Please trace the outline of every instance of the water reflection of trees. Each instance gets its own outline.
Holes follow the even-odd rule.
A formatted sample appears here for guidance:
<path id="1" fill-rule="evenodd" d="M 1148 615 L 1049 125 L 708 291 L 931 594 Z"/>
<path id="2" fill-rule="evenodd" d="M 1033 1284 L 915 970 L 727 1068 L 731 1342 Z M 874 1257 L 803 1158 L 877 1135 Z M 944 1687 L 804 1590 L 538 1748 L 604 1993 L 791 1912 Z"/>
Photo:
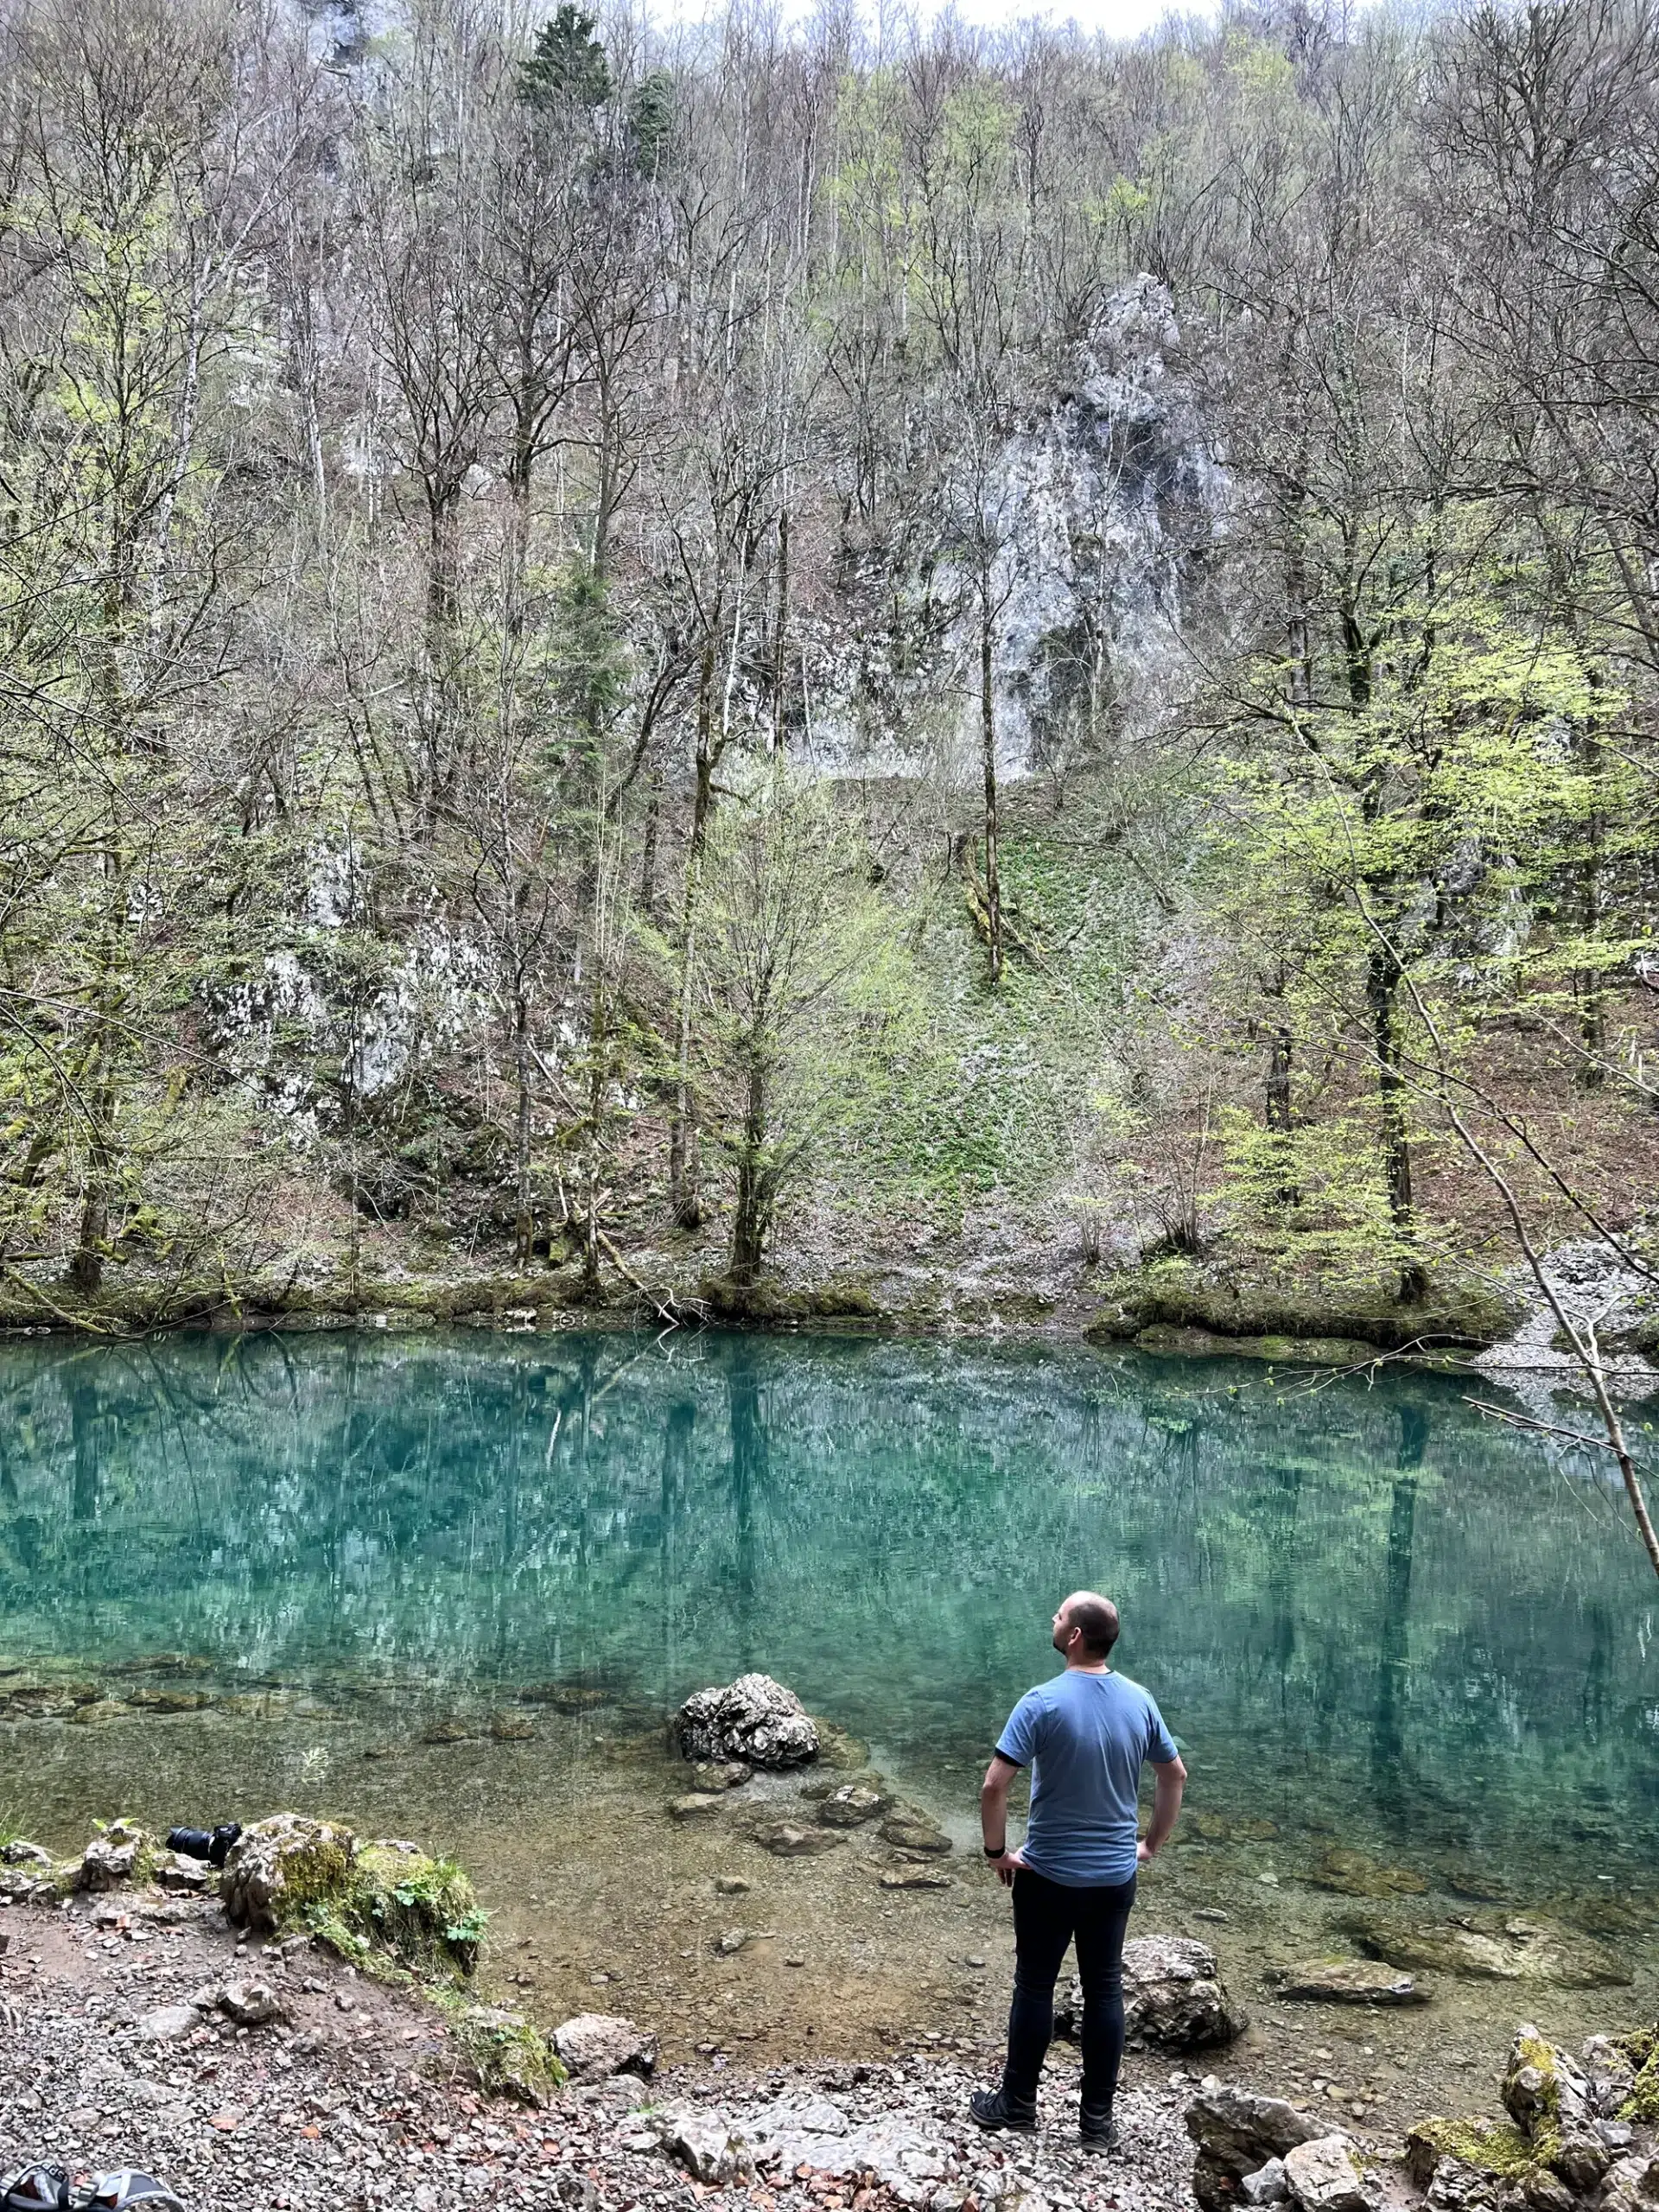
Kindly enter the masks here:
<path id="1" fill-rule="evenodd" d="M 1046 1608 L 1069 1584 L 1105 1583 L 1126 1607 L 1125 1663 L 1144 1668 L 1210 1775 L 1366 1794 L 1382 1834 L 1401 1836 L 1444 1801 L 1441 1777 L 1500 1744 L 1517 1793 L 1656 1793 L 1655 1666 L 1636 1643 L 1646 1591 L 1564 1484 L 1539 1486 L 1529 1452 L 1466 1414 L 1453 1386 L 1404 1376 L 1303 1397 L 1174 1363 L 1107 1367 L 1088 1354 L 706 1337 L 664 1354 L 632 1338 L 386 1341 L 352 1337 L 178 1340 L 86 1353 L 26 1344 L 0 1354 L 7 1440 L 0 1490 L 0 1593 L 20 1643 L 84 1654 L 189 1643 L 270 1672 L 378 1667 L 486 1683 L 578 1669 L 630 1671 L 653 1696 L 747 1664 L 767 1664 L 883 1740 L 980 1748 L 1014 1688 L 1043 1669 Z"/>

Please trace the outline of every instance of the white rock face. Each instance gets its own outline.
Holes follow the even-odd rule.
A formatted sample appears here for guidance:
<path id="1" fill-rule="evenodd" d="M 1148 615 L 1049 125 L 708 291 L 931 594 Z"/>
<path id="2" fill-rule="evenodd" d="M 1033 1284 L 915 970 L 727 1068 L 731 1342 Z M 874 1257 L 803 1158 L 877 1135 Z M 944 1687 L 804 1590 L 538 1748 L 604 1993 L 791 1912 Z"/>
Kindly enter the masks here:
<path id="1" fill-rule="evenodd" d="M 558 2056 L 574 2080 L 593 2081 L 626 2073 L 648 2076 L 656 2066 L 658 2050 L 658 2037 L 624 2017 L 587 2012 L 569 2018 L 555 2030 L 551 2040 Z"/>
<path id="2" fill-rule="evenodd" d="M 674 1725 L 682 1755 L 690 1761 L 740 1760 L 753 1767 L 785 1768 L 817 1758 L 820 1748 L 817 1728 L 793 1693 L 765 1674 L 751 1673 L 726 1686 L 709 1688 L 696 1694 L 680 1708 Z"/>
<path id="3" fill-rule="evenodd" d="M 753 2159 L 747 2142 L 722 2114 L 710 2109 L 689 2107 L 676 2107 L 661 2115 L 663 2145 L 687 2168 L 696 2180 L 710 2185 L 723 2183 L 753 2171 Z"/>
<path id="4" fill-rule="evenodd" d="M 908 2120 L 868 2121 L 857 2126 L 830 2098 L 817 2097 L 785 2098 L 747 2115 L 742 2124 L 758 2163 L 789 2173 L 803 2163 L 830 2175 L 871 2174 L 901 2202 L 918 2205 L 929 2197 L 946 2176 L 946 2149 Z"/>
<path id="5" fill-rule="evenodd" d="M 1285 2155 L 1284 2164 L 1286 2182 L 1293 2200 L 1306 2212 L 1374 2212 L 1376 2197 L 1351 2157 L 1345 2137 L 1337 2133 L 1294 2146 Z"/>

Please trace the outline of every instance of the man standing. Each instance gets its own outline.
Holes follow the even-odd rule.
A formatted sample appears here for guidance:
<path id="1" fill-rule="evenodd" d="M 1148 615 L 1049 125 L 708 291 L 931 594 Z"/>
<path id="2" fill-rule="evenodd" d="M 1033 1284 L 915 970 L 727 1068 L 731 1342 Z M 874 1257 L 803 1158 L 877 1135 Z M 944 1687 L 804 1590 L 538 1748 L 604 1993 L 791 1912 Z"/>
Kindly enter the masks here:
<path id="1" fill-rule="evenodd" d="M 1113 2104 L 1123 2046 L 1122 1948 L 1139 1865 L 1150 1861 L 1175 1828 L 1186 1770 L 1151 1696 L 1107 1664 L 1120 1629 L 1114 1603 L 1086 1591 L 1067 1597 L 1052 1619 L 1052 1643 L 1065 1659 L 1065 1673 L 1026 1694 L 1010 1715 L 982 1787 L 981 1812 L 985 1853 L 1013 1894 L 1016 1955 L 1007 2056 L 1001 2088 L 973 2094 L 972 2118 L 988 2130 L 1035 2127 L 1039 2078 L 1052 2034 L 1053 1989 L 1067 1946 L 1074 1938 L 1082 1993 L 1082 2141 L 1108 2152 L 1116 2145 Z M 1027 1840 L 1017 1853 L 1007 1848 L 1007 1799 L 1014 1774 L 1028 1763 L 1033 1770 Z M 1142 1763 L 1155 1768 L 1154 1811 L 1146 1838 L 1137 1843 L 1137 1798 Z"/>

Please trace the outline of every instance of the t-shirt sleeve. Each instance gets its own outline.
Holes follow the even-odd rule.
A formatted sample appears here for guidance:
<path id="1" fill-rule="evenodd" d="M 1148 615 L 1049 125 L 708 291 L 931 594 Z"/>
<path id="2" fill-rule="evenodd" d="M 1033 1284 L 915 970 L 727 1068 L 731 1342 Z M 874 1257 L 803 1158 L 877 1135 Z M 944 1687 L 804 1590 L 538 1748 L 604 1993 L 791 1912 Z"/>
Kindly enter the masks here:
<path id="1" fill-rule="evenodd" d="M 1154 1701 L 1147 1698 L 1147 1727 L 1145 1758 L 1155 1764 L 1169 1764 L 1179 1758 L 1178 1749 Z"/>
<path id="2" fill-rule="evenodd" d="M 998 1755 L 1019 1766 L 1028 1766 L 1040 1747 L 1045 1709 L 1037 1690 L 1028 1691 L 1014 1707 L 995 1747 Z"/>

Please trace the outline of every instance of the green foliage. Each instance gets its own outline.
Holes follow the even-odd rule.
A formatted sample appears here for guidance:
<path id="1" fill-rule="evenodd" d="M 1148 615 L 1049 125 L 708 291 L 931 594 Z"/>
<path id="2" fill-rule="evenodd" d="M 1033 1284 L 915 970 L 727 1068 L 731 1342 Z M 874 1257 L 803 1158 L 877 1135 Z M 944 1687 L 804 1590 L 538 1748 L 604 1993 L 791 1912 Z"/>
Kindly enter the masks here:
<path id="1" fill-rule="evenodd" d="M 311 1933 L 352 1963 L 365 1966 L 379 1957 L 429 1983 L 467 1977 L 474 1971 L 486 1921 L 467 1876 L 455 1862 L 381 1841 L 366 1844 L 350 1859 L 340 1847 L 322 1847 L 284 1861 L 283 1921 Z"/>
<path id="2" fill-rule="evenodd" d="M 649 71 L 634 89 L 629 103 L 629 124 L 636 167 L 644 177 L 658 177 L 665 162 L 673 131 L 676 112 L 675 81 L 668 71 L 660 68 Z"/>
<path id="3" fill-rule="evenodd" d="M 613 84 L 604 45 L 594 35 L 596 19 L 582 10 L 574 0 L 561 0 L 561 6 L 538 33 L 530 58 L 519 67 L 518 95 L 528 105 L 543 110 L 555 109 L 562 101 L 586 110 L 599 107 L 609 99 Z"/>
<path id="4" fill-rule="evenodd" d="M 1421 1229 L 1408 1243 L 1394 1220 L 1372 1125 L 1355 1115 L 1298 1122 L 1288 1130 L 1272 1129 L 1240 1108 L 1224 1105 L 1217 1114 L 1219 1175 L 1205 1195 L 1219 1217 L 1217 1235 L 1228 1267 L 1264 1268 L 1273 1275 L 1313 1274 L 1335 1296 L 1396 1276 L 1408 1257 L 1427 1261 L 1451 1235 L 1450 1224 Z"/>

